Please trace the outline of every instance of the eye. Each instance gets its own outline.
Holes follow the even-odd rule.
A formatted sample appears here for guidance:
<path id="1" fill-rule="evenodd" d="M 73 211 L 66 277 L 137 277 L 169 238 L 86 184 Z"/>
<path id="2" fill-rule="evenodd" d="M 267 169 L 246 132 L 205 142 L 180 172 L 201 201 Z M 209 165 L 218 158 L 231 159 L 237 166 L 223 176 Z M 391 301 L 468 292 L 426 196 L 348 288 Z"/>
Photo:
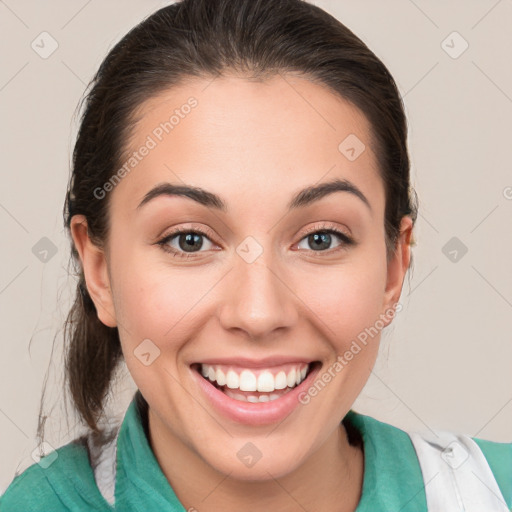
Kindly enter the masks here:
<path id="1" fill-rule="evenodd" d="M 187 258 L 194 257 L 193 253 L 200 252 L 200 249 L 204 247 L 203 238 L 208 240 L 207 250 L 212 248 L 208 247 L 208 243 L 213 246 L 208 233 L 199 229 L 182 228 L 178 228 L 156 243 L 164 250 L 178 257 Z"/>
<path id="2" fill-rule="evenodd" d="M 317 226 L 307 231 L 306 236 L 302 238 L 297 247 L 301 249 L 300 245 L 303 241 L 311 247 L 313 248 L 313 252 L 326 252 L 331 253 L 340 250 L 345 250 L 348 246 L 355 245 L 355 241 L 351 237 L 340 230 L 329 225 L 320 226 L 322 227 Z M 332 250 L 328 250 L 337 237 L 339 244 Z"/>

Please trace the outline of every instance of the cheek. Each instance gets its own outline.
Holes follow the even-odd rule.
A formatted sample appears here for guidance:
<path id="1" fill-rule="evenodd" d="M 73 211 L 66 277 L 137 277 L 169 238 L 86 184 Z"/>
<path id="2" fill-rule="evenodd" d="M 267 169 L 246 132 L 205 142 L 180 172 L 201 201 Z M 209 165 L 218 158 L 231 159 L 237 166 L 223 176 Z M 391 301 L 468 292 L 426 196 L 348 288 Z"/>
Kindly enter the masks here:
<path id="1" fill-rule="evenodd" d="M 154 389 L 164 389 L 166 382 L 178 377 L 177 356 L 190 337 L 190 322 L 187 313 L 198 300 L 197 296 L 184 274 L 170 276 L 171 272 L 153 271 L 147 267 L 139 269 L 132 267 L 130 274 L 117 289 L 116 314 L 119 318 L 119 330 L 122 349 L 125 361 L 129 371 L 137 386 L 151 397 Z M 159 402 L 156 396 L 153 403 Z M 172 397 L 167 398 L 173 402 Z"/>
<path id="2" fill-rule="evenodd" d="M 187 321 L 180 321 L 198 300 L 197 280 L 193 278 L 194 269 L 186 268 L 171 269 L 165 262 L 165 257 L 173 257 L 163 255 L 160 248 L 147 246 L 135 247 L 132 239 L 113 232 L 112 250 L 111 254 L 115 310 L 120 332 L 125 332 L 124 339 L 132 349 L 146 338 L 153 340 L 159 345 L 164 336 L 168 338 L 176 338 L 175 332 Z M 130 233 L 126 227 L 125 232 Z"/>
<path id="3" fill-rule="evenodd" d="M 198 292 L 197 287 L 190 285 L 195 281 L 184 273 L 176 273 L 157 271 L 146 268 L 139 271 L 133 268 L 131 274 L 123 283 L 121 288 L 116 291 L 116 311 L 123 329 L 129 333 L 130 343 L 137 343 L 137 340 L 146 338 L 153 339 L 157 342 L 165 337 L 166 339 L 179 338 L 178 334 L 187 323 L 186 318 L 187 311 L 198 301 Z"/>
<path id="4" fill-rule="evenodd" d="M 338 353 L 345 351 L 351 343 L 366 329 L 374 326 L 381 312 L 386 280 L 386 268 L 379 258 L 372 258 L 368 255 L 358 260 L 354 259 L 336 267 L 320 267 L 312 271 L 307 271 L 307 279 L 303 280 L 296 294 L 303 299 L 310 309 L 313 317 L 318 318 L 317 326 Z"/>

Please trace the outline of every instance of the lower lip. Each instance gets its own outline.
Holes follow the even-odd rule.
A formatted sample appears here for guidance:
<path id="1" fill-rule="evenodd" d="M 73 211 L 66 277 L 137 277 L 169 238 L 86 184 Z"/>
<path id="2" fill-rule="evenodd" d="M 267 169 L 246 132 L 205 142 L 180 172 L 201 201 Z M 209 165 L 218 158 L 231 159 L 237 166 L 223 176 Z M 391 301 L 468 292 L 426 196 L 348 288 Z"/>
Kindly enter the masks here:
<path id="1" fill-rule="evenodd" d="M 320 366 L 312 370 L 303 382 L 279 398 L 273 401 L 252 403 L 236 400 L 228 396 L 208 381 L 197 371 L 191 368 L 192 373 L 200 388 L 216 409 L 229 419 L 238 423 L 249 425 L 266 425 L 282 421 L 296 409 L 300 405 L 299 396 L 301 392 L 306 391 L 314 380 L 320 369 Z"/>

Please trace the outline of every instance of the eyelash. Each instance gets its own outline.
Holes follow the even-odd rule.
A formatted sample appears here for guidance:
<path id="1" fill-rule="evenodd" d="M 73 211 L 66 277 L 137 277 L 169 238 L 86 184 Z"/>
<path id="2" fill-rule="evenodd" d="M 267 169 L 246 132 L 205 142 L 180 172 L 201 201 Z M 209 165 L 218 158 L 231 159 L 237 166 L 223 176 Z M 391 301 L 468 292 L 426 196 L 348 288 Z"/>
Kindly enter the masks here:
<path id="1" fill-rule="evenodd" d="M 213 238 L 212 234 L 206 230 L 187 228 L 178 228 L 167 235 L 156 243 L 158 245 L 166 252 L 178 257 L 187 259 L 196 257 L 196 253 L 189 253 L 177 251 L 169 246 L 168 242 L 180 234 L 195 234 L 203 236 L 209 239 Z M 348 247 L 355 245 L 355 241 L 346 234 L 328 224 L 325 224 L 321 226 L 317 226 L 306 231 L 298 243 L 302 242 L 305 238 L 314 233 L 333 234 L 341 240 L 341 245 L 333 249 L 318 251 L 311 251 L 317 253 L 326 253 L 331 254 L 340 250 L 347 250 Z"/>

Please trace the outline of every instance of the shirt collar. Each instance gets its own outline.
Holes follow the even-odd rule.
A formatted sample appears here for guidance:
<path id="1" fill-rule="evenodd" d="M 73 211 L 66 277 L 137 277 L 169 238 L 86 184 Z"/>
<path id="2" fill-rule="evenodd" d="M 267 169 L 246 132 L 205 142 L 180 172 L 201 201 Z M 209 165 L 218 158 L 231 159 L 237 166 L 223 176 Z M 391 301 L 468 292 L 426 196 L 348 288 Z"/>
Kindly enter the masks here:
<path id="1" fill-rule="evenodd" d="M 117 445 L 117 461 L 115 499 L 115 507 L 121 510 L 130 510 L 134 512 L 145 512 L 149 510 L 169 510 L 173 512 L 186 512 L 181 504 L 162 471 L 148 441 L 143 424 L 147 422 L 147 410 L 142 406 L 143 400 L 138 390 L 126 412 L 119 434 Z"/>
<path id="2" fill-rule="evenodd" d="M 374 418 L 350 410 L 343 421 L 347 421 L 362 435 L 364 454 L 364 473 L 362 494 L 356 512 L 373 512 L 377 510 L 388 510 L 427 511 L 427 506 L 422 473 L 414 447 L 408 433 L 392 425 L 378 421 Z"/>

